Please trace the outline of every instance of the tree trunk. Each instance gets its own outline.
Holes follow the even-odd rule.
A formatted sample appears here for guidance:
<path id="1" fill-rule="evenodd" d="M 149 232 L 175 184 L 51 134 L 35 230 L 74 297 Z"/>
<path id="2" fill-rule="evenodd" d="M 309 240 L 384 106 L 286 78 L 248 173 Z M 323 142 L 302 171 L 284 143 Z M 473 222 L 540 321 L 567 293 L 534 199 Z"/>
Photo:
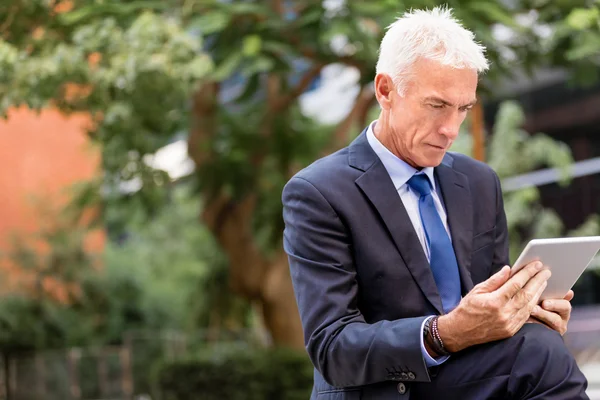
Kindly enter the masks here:
<path id="1" fill-rule="evenodd" d="M 259 249 L 254 240 L 252 229 L 252 219 L 255 209 L 255 197 L 250 195 L 238 203 L 228 199 L 224 196 L 214 200 L 204 208 L 202 220 L 211 230 L 229 259 L 229 281 L 232 291 L 251 301 L 257 301 L 261 306 L 264 323 L 274 345 L 298 348 L 303 348 L 303 336 L 289 272 L 287 256 L 283 250 L 279 250 L 274 256 L 267 258 Z"/>
<path id="2" fill-rule="evenodd" d="M 261 289 L 263 309 L 263 313 L 265 325 L 271 334 L 274 343 L 285 346 L 295 348 L 303 348 L 303 333 L 292 285 L 288 264 L 287 255 L 281 249 L 270 265 Z"/>
<path id="3" fill-rule="evenodd" d="M 273 345 L 297 348 L 303 348 L 303 333 L 291 281 L 287 257 L 282 248 L 269 257 L 255 243 L 252 221 L 256 208 L 257 194 L 250 192 L 240 199 L 234 199 L 223 191 L 215 193 L 204 193 L 204 204 L 201 220 L 211 231 L 229 259 L 229 281 L 232 291 L 251 301 L 260 304 L 265 327 L 269 331 Z M 216 101 L 219 88 L 217 83 L 209 83 L 200 88 L 194 95 L 194 122 L 188 142 L 188 152 L 198 169 L 207 165 L 213 155 L 207 145 L 217 132 L 216 118 L 218 105 Z M 338 149 L 347 143 L 349 130 L 353 129 L 355 122 L 364 123 L 368 110 L 374 103 L 373 89 L 369 86 L 364 86 L 361 90 L 352 109 L 344 120 L 340 123 L 332 134 L 331 140 L 324 152 L 328 154 Z M 286 107 L 291 103 L 287 97 L 277 100 L 275 90 L 270 97 L 274 107 Z M 297 92 L 301 94 L 303 86 L 311 80 L 307 78 L 302 81 Z M 318 67 L 307 74 L 316 74 Z M 274 78 L 270 84 L 274 85 L 278 82 Z M 270 132 L 267 125 L 265 132 Z"/>
<path id="4" fill-rule="evenodd" d="M 481 103 L 476 103 L 473 108 L 472 117 L 471 131 L 473 139 L 473 154 L 475 159 L 480 161 L 485 162 L 485 149 L 484 126 L 484 120 L 483 111 Z"/>
<path id="5" fill-rule="evenodd" d="M 303 338 L 301 325 L 293 292 L 286 255 L 281 249 L 273 257 L 267 257 L 256 244 L 252 227 L 252 220 L 256 206 L 256 194 L 250 193 L 241 199 L 233 199 L 228 195 L 221 193 L 204 193 L 205 200 L 201 220 L 211 231 L 229 259 L 229 281 L 232 291 L 251 301 L 258 303 L 262 312 L 265 327 L 270 332 L 272 344 L 297 348 L 303 348 Z M 219 85 L 214 83 L 205 85 L 196 92 L 194 98 L 194 122 L 188 142 L 188 152 L 199 170 L 210 161 L 211 153 L 206 145 L 215 134 L 217 129 L 215 118 L 218 106 L 216 101 Z"/>

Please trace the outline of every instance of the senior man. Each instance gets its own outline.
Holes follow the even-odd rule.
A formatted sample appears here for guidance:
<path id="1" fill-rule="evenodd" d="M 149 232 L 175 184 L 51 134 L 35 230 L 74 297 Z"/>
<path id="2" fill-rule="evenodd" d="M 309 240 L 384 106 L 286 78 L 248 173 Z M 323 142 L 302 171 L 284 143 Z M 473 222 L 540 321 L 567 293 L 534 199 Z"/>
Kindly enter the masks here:
<path id="1" fill-rule="evenodd" d="M 374 86 L 381 113 L 349 146 L 312 164 L 292 178 L 283 191 L 285 229 L 284 241 L 305 336 L 306 347 L 315 369 L 312 399 L 326 400 L 375 399 L 585 399 L 586 381 L 562 340 L 570 316 L 572 292 L 565 298 L 537 304 L 551 272 L 536 262 L 510 277 L 507 226 L 498 176 L 486 165 L 465 156 L 447 152 L 459 132 L 460 125 L 476 101 L 477 76 L 489 68 L 482 46 L 475 42 L 473 34 L 461 26 L 448 9 L 438 8 L 428 11 L 407 12 L 389 27 L 381 44 Z"/>

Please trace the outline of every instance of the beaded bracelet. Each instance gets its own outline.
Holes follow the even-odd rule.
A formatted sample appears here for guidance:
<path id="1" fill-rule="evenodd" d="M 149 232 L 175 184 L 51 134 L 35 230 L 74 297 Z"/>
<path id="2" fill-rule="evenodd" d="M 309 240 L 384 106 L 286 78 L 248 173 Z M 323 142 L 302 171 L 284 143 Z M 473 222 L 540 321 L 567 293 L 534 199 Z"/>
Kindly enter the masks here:
<path id="1" fill-rule="evenodd" d="M 436 315 L 431 322 L 431 332 L 433 340 L 433 348 L 436 353 L 445 356 L 450 354 L 446 349 L 439 333 L 438 326 L 438 318 Z"/>

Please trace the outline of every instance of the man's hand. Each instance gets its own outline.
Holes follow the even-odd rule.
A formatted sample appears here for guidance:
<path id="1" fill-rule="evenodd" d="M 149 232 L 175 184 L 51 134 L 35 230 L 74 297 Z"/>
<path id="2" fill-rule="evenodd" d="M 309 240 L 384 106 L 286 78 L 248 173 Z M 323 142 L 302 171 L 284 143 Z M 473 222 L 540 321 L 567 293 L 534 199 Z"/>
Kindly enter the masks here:
<path id="1" fill-rule="evenodd" d="M 566 333 L 572 307 L 570 301 L 574 298 L 574 293 L 571 289 L 563 299 L 548 299 L 543 301 L 540 308 L 540 305 L 534 307 L 531 316 L 551 328 L 563 335 Z"/>
<path id="2" fill-rule="evenodd" d="M 502 339 L 513 336 L 525 323 L 538 303 L 541 295 L 547 285 L 547 281 L 551 275 L 550 271 L 544 268 L 541 262 L 537 261 L 529 264 L 511 277 L 510 272 L 510 267 L 506 266 L 487 280 L 477 285 L 467 294 L 453 311 L 446 315 L 441 316 L 438 321 L 438 329 L 446 348 L 451 352 L 459 351 L 470 346 Z"/>

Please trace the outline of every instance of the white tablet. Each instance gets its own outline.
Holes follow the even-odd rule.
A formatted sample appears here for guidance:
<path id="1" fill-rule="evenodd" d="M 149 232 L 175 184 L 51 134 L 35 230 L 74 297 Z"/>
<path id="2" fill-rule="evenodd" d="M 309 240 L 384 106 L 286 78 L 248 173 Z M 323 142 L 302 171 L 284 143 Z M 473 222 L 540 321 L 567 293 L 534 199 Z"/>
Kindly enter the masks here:
<path id="1" fill-rule="evenodd" d="M 588 237 L 559 238 L 551 239 L 534 239 L 529 242 L 511 269 L 511 276 L 532 261 L 539 260 L 551 270 L 552 275 L 544 292 L 540 299 L 563 298 L 576 282 L 596 255 L 600 249 L 600 236 Z"/>

